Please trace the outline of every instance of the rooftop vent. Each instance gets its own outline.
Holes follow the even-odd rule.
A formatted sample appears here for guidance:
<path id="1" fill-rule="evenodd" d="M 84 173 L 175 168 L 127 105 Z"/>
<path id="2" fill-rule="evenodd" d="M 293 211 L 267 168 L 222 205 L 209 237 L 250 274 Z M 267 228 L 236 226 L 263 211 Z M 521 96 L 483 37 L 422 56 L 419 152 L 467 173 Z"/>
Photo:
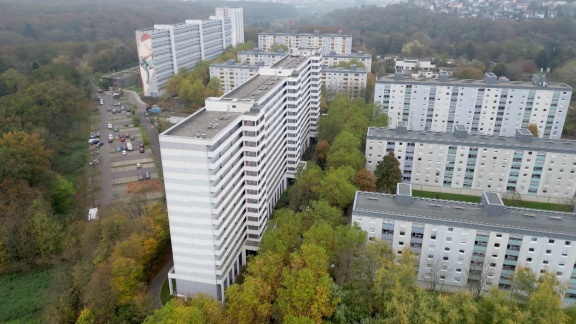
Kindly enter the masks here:
<path id="1" fill-rule="evenodd" d="M 453 133 L 455 137 L 460 138 L 465 138 L 468 134 L 466 127 L 463 125 L 456 125 L 455 124 Z"/>
<path id="2" fill-rule="evenodd" d="M 401 134 L 405 134 L 408 132 L 407 123 L 408 122 L 402 121 L 398 121 L 395 129 L 396 133 Z"/>
<path id="3" fill-rule="evenodd" d="M 484 209 L 488 215 L 497 216 L 504 214 L 504 206 L 503 202 L 498 193 L 494 192 L 483 192 L 481 199 L 481 203 L 484 205 Z"/>
<path id="4" fill-rule="evenodd" d="M 438 81 L 443 82 L 448 82 L 449 80 L 449 75 L 447 71 L 439 71 L 438 80 Z"/>
<path id="5" fill-rule="evenodd" d="M 498 80 L 498 78 L 494 73 L 490 72 L 486 72 L 484 75 L 484 81 L 489 84 L 496 84 Z"/>
<path id="6" fill-rule="evenodd" d="M 524 128 L 520 128 L 516 130 L 516 134 L 515 135 L 516 137 L 520 142 L 527 143 L 531 142 L 533 139 L 533 135 L 528 129 Z"/>
<path id="7" fill-rule="evenodd" d="M 411 185 L 406 183 L 397 183 L 397 188 L 396 201 L 398 205 L 402 205 L 407 206 L 412 204 L 413 199 Z"/>

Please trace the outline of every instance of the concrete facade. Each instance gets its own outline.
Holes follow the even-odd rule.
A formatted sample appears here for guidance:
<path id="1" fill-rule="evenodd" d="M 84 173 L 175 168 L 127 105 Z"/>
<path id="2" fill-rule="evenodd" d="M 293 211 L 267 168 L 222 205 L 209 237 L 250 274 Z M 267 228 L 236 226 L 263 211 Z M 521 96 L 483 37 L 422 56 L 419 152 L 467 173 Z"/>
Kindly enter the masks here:
<path id="1" fill-rule="evenodd" d="M 323 65 L 326 67 L 336 67 L 342 62 L 349 62 L 352 60 L 356 60 L 359 62 L 364 64 L 364 68 L 369 72 L 371 71 L 372 59 L 372 55 L 361 52 L 354 53 L 348 54 L 337 54 L 334 52 L 330 52 L 332 53 L 324 54 L 323 59 Z"/>
<path id="2" fill-rule="evenodd" d="M 418 257 L 418 280 L 429 288 L 440 290 L 467 289 L 473 288 L 484 293 L 493 287 L 503 289 L 511 288 L 513 275 L 519 267 L 529 267 L 537 276 L 545 271 L 555 274 L 560 283 L 567 284 L 568 289 L 563 301 L 568 304 L 576 302 L 576 271 L 574 265 L 576 261 L 576 216 L 572 213 L 552 212 L 504 206 L 498 194 L 491 192 L 483 193 L 481 204 L 413 197 L 409 184 L 400 184 L 396 195 L 362 192 L 357 192 L 352 213 L 352 224 L 356 223 L 373 239 L 387 241 L 397 254 L 401 254 L 403 249 L 409 248 Z"/>
<path id="3" fill-rule="evenodd" d="M 243 12 L 243 8 L 239 7 L 216 7 L 215 9 L 217 17 L 226 17 L 230 18 L 232 31 L 231 37 L 232 35 L 231 45 L 235 47 L 240 44 L 244 43 L 244 33 Z"/>
<path id="4" fill-rule="evenodd" d="M 316 134 L 316 125 L 320 107 L 320 88 L 321 52 L 303 51 L 277 62 L 273 66 L 260 68 L 258 75 L 219 98 L 207 98 L 204 108 L 161 134 L 160 143 L 174 263 L 168 277 L 176 282 L 176 294 L 183 296 L 206 293 L 220 300 L 224 300 L 224 291 L 233 281 L 246 261 L 246 251 L 256 251 L 274 206 L 287 186 L 287 180 L 294 177 L 301 162 L 300 158 Z"/>
<path id="5" fill-rule="evenodd" d="M 207 19 L 201 20 L 187 20 L 183 23 L 166 25 L 158 24 L 151 29 L 137 30 L 136 37 L 143 91 L 145 96 L 159 97 L 164 93 L 164 89 L 169 78 L 178 73 L 180 69 L 192 70 L 198 61 L 214 59 L 224 52 L 226 48 L 232 45 L 233 35 L 232 20 L 228 17 L 211 16 Z"/>
<path id="6" fill-rule="evenodd" d="M 368 73 L 364 68 L 357 68 L 354 64 L 348 68 L 332 68 L 324 67 L 322 70 L 322 82 L 325 87 L 327 100 L 332 100 L 337 93 L 346 93 L 351 98 L 364 97 L 365 93 Z"/>
<path id="7" fill-rule="evenodd" d="M 552 198 L 555 202 L 570 203 L 576 192 L 576 141 L 560 140 L 547 140 L 534 138 L 527 130 L 518 130 L 517 138 L 474 135 L 468 135 L 466 130 L 462 127 L 452 133 L 441 133 L 409 131 L 402 125 L 394 129 L 369 127 L 366 143 L 366 167 L 372 171 L 388 152 L 393 151 L 400 164 L 404 182 L 425 186 L 431 190 L 435 187 L 459 190 L 463 194 L 462 189 L 480 191 L 492 191 L 501 193 L 516 192 L 524 198 L 538 197 L 547 199 Z"/>
<path id="8" fill-rule="evenodd" d="M 447 73 L 441 71 L 437 79 L 417 79 L 405 78 L 400 74 L 378 78 L 375 87 L 374 102 L 381 104 L 385 113 L 389 116 L 393 128 L 399 120 L 407 122 L 408 129 L 419 131 L 450 132 L 457 123 L 466 126 L 469 132 L 485 135 L 514 136 L 516 128 L 524 128 L 531 124 L 537 124 L 540 137 L 558 140 L 561 136 L 573 89 L 565 84 L 547 82 L 544 76 L 536 75 L 533 82 L 499 81 L 495 75 L 487 73 L 484 80 L 467 80 L 449 79 Z"/>
<path id="9" fill-rule="evenodd" d="M 322 34 L 318 31 L 311 33 L 298 33 L 294 30 L 290 33 L 263 32 L 258 34 L 258 46 L 260 50 L 270 51 L 273 44 L 279 44 L 285 45 L 289 48 L 320 48 L 324 54 L 327 54 L 333 52 L 337 54 L 352 54 L 352 35 L 343 33 L 343 31 L 339 31 L 335 34 Z"/>

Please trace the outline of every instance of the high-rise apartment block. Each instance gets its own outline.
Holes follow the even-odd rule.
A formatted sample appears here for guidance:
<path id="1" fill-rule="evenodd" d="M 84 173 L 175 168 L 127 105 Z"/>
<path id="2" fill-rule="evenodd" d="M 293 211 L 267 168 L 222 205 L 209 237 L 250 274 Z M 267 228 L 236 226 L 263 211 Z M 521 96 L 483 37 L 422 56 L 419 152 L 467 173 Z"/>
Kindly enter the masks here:
<path id="1" fill-rule="evenodd" d="M 538 276 L 544 271 L 555 274 L 560 283 L 567 284 L 567 291 L 564 297 L 564 303 L 576 303 L 576 248 L 576 214 L 564 213 L 505 206 L 497 192 L 483 192 L 480 204 L 454 201 L 413 197 L 411 185 L 399 183 L 396 195 L 364 192 L 357 192 L 352 213 L 352 224 L 356 223 L 367 232 L 370 238 L 387 241 L 398 255 L 409 248 L 418 257 L 418 279 L 430 287 L 437 289 L 469 288 L 484 293 L 492 287 L 506 289 L 512 288 L 514 274 L 519 267 L 528 267 Z"/>
<path id="2" fill-rule="evenodd" d="M 465 127 L 457 125 L 453 133 L 441 133 L 408 131 L 402 121 L 396 129 L 370 127 L 366 138 L 366 154 L 367 168 L 373 171 L 384 156 L 393 151 L 399 162 L 403 175 L 403 181 L 409 183 L 421 190 L 460 193 L 462 189 L 468 189 L 473 194 L 480 195 L 482 191 L 492 191 L 501 193 L 512 192 L 518 193 L 527 200 L 537 200 L 541 198 L 546 202 L 569 203 L 576 193 L 576 141 L 562 140 L 549 140 L 534 138 L 527 129 L 518 129 L 515 137 L 469 135 Z"/>
<path id="3" fill-rule="evenodd" d="M 355 61 L 363 64 L 365 69 L 369 72 L 371 71 L 372 55 L 368 54 L 365 54 L 361 51 L 356 53 L 344 54 L 336 54 L 335 52 L 331 52 L 323 55 L 323 65 L 327 67 L 338 67 L 340 63 L 344 62 L 345 63 L 353 62 Z"/>
<path id="4" fill-rule="evenodd" d="M 214 59 L 224 52 L 226 48 L 232 45 L 233 35 L 237 32 L 233 27 L 231 18 L 224 16 L 218 17 L 212 16 L 207 19 L 199 20 L 187 20 L 183 23 L 167 25 L 154 25 L 153 29 L 136 30 L 136 38 L 143 91 L 145 96 L 157 97 L 163 94 L 167 82 L 170 77 L 178 73 L 180 69 L 192 69 L 198 61 Z M 233 13 L 232 17 L 237 17 L 237 13 Z"/>
<path id="5" fill-rule="evenodd" d="M 329 100 L 333 100 L 336 94 L 341 93 L 345 93 L 351 98 L 364 97 L 366 88 L 368 71 L 363 68 L 357 68 L 355 63 L 348 68 L 338 67 L 323 67 L 322 72 L 322 83 L 325 87 L 326 97 Z"/>
<path id="6" fill-rule="evenodd" d="M 364 68 L 357 67 L 356 64 L 349 64 L 349 67 L 337 67 L 340 62 L 345 62 L 349 63 L 353 59 L 363 64 L 369 68 L 371 63 L 371 55 L 355 54 L 339 55 L 331 53 L 328 60 L 324 56 L 322 63 L 323 65 L 321 77 L 321 81 L 324 86 L 329 100 L 332 100 L 337 93 L 346 93 L 352 98 L 364 96 L 366 88 L 368 71 Z M 226 92 L 248 80 L 256 75 L 261 67 L 269 66 L 289 55 L 290 51 L 298 51 L 303 49 L 293 49 L 286 52 L 282 50 L 275 52 L 267 52 L 257 49 L 249 51 L 242 51 L 238 53 L 238 63 L 234 60 L 230 60 L 225 63 L 214 63 L 210 65 L 210 77 L 215 77 L 220 79 L 221 89 Z"/>
<path id="7" fill-rule="evenodd" d="M 215 11 L 217 17 L 226 17 L 230 18 L 231 22 L 232 30 L 232 46 L 236 46 L 240 44 L 244 43 L 244 33 L 243 12 L 243 8 L 239 7 L 216 7 Z"/>
<path id="8" fill-rule="evenodd" d="M 573 88 L 565 84 L 547 82 L 545 75 L 541 74 L 534 75 L 533 82 L 501 81 L 492 73 L 486 73 L 484 80 L 472 80 L 450 79 L 447 72 L 440 71 L 437 79 L 420 79 L 406 78 L 401 74 L 377 78 L 375 87 L 374 102 L 382 105 L 384 113 L 388 114 L 391 126 L 394 127 L 398 121 L 406 121 L 409 129 L 419 131 L 451 132 L 455 125 L 464 125 L 469 132 L 487 135 L 514 136 L 517 128 L 526 128 L 529 124 L 536 124 L 540 138 L 560 139 Z"/>
<path id="9" fill-rule="evenodd" d="M 159 135 L 174 263 L 174 267 L 169 274 L 171 291 L 182 296 L 205 293 L 222 300 L 226 289 L 233 281 L 246 261 L 246 253 L 257 249 L 268 220 L 289 179 L 294 177 L 301 162 L 300 158 L 316 134 L 316 125 L 320 107 L 320 74 L 322 59 L 321 52 L 316 50 L 299 50 L 268 67 L 259 68 L 257 75 L 220 97 L 207 99 L 204 108 Z M 172 284 L 175 279 L 176 289 Z"/>
<path id="10" fill-rule="evenodd" d="M 298 33 L 295 29 L 290 33 L 262 32 L 258 34 L 258 45 L 260 50 L 269 51 L 271 50 L 273 45 L 278 44 L 285 45 L 289 48 L 320 48 L 325 55 L 331 52 L 338 54 L 350 54 L 352 51 L 352 35 L 348 34 L 344 34 L 341 30 L 334 34 L 322 34 L 317 30 L 313 33 Z"/>

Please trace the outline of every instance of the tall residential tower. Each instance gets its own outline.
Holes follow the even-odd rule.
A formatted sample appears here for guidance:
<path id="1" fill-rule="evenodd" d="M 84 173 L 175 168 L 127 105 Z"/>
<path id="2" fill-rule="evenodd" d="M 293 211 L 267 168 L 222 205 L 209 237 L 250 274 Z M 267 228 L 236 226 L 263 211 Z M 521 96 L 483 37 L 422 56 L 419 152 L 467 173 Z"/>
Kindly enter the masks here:
<path id="1" fill-rule="evenodd" d="M 318 50 L 293 52 L 271 66 L 261 68 L 256 76 L 219 98 L 207 98 L 205 107 L 160 135 L 160 143 L 174 263 L 174 267 L 169 274 L 171 292 L 184 297 L 204 292 L 222 301 L 226 287 L 230 286 L 246 261 L 246 251 L 256 251 L 267 223 L 276 203 L 287 186 L 288 179 L 295 177 L 302 155 L 316 134 L 316 124 L 320 107 L 320 76 L 322 57 Z"/>
<path id="2" fill-rule="evenodd" d="M 216 7 L 216 17 L 226 17 L 230 18 L 231 22 L 232 30 L 232 46 L 236 46 L 240 44 L 244 43 L 244 33 L 243 12 L 243 8 L 239 7 Z"/>

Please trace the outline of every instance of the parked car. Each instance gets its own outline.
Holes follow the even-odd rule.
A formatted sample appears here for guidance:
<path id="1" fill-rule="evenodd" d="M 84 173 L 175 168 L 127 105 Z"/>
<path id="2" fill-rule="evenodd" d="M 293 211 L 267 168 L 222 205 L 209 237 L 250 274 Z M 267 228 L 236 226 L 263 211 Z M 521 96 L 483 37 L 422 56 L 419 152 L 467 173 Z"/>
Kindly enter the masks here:
<path id="1" fill-rule="evenodd" d="M 109 137 L 108 140 L 109 143 L 113 143 L 113 137 Z"/>
<path id="2" fill-rule="evenodd" d="M 138 180 L 140 181 L 144 180 L 144 178 L 143 173 L 138 173 Z"/>
<path id="3" fill-rule="evenodd" d="M 104 103 L 103 99 L 100 99 L 100 105 L 103 105 Z"/>
<path id="4" fill-rule="evenodd" d="M 133 141 L 135 141 L 136 137 L 135 139 L 135 136 L 131 136 L 130 140 Z"/>
<path id="5" fill-rule="evenodd" d="M 128 112 L 132 111 L 131 110 L 129 106 L 126 106 L 126 111 Z"/>
<path id="6" fill-rule="evenodd" d="M 114 102 L 114 104 L 112 105 L 117 106 L 121 106 L 121 103 L 119 102 Z"/>
<path id="7" fill-rule="evenodd" d="M 113 127 L 113 126 L 110 122 L 107 127 L 109 128 L 107 129 L 112 129 Z"/>
<path id="8" fill-rule="evenodd" d="M 95 159 L 88 164 L 90 165 L 94 165 L 99 164 L 99 160 L 97 159 Z"/>
<path id="9" fill-rule="evenodd" d="M 141 142 L 139 146 L 139 151 L 140 153 L 144 153 L 145 151 L 145 150 L 144 146 Z"/>
<path id="10" fill-rule="evenodd" d="M 147 172 L 149 171 L 145 172 L 145 179 L 149 180 L 151 177 L 149 172 Z"/>
<path id="11" fill-rule="evenodd" d="M 122 155 L 126 155 L 127 153 L 127 151 L 126 150 L 122 150 Z"/>
<path id="12" fill-rule="evenodd" d="M 137 165 L 136 165 L 139 170 L 141 167 L 141 163 L 137 163 Z"/>
<path id="13" fill-rule="evenodd" d="M 108 138 L 111 139 L 115 138 L 114 137 L 113 134 L 109 134 Z"/>
<path id="14" fill-rule="evenodd" d="M 97 143 L 95 142 L 99 140 L 92 138 L 88 140 L 88 144 L 92 144 Z"/>
<path id="15" fill-rule="evenodd" d="M 100 143 L 96 144 L 97 147 L 103 146 L 105 144 L 102 142 L 98 142 Z"/>
<path id="16" fill-rule="evenodd" d="M 125 133 L 125 137 L 128 138 L 130 137 L 129 133 Z"/>
<path id="17" fill-rule="evenodd" d="M 125 138 L 123 137 L 121 137 L 120 140 L 121 142 L 125 142 Z"/>
<path id="18" fill-rule="evenodd" d="M 94 133 L 90 135 L 90 138 L 93 138 L 91 139 L 95 138 L 100 137 L 100 134 L 98 133 Z"/>
<path id="19" fill-rule="evenodd" d="M 125 127 L 128 127 L 129 125 L 128 121 L 127 123 L 126 121 L 124 124 Z"/>
<path id="20" fill-rule="evenodd" d="M 130 111 L 129 113 L 128 111 L 126 114 L 127 117 L 130 117 L 131 115 Z"/>
<path id="21" fill-rule="evenodd" d="M 116 126 L 114 126 L 113 130 L 114 132 L 118 132 L 119 130 L 120 129 Z"/>
<path id="22" fill-rule="evenodd" d="M 116 110 L 114 108 L 112 111 L 112 114 L 116 114 Z"/>
<path id="23" fill-rule="evenodd" d="M 111 111 L 111 107 L 109 105 L 107 108 L 107 111 Z"/>
<path id="24" fill-rule="evenodd" d="M 116 152 L 121 152 L 121 147 L 120 146 L 116 146 Z"/>
<path id="25" fill-rule="evenodd" d="M 122 150 L 127 151 L 128 149 L 126 144 L 123 144 Z"/>

